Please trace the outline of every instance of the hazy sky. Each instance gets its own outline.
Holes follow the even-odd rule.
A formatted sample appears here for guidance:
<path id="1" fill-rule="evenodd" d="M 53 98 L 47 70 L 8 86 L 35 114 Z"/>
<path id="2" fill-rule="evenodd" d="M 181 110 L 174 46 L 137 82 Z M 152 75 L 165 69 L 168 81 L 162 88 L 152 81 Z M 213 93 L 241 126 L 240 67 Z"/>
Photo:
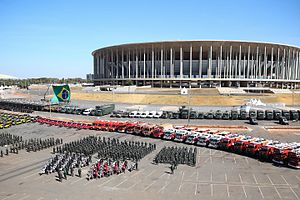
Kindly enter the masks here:
<path id="1" fill-rule="evenodd" d="M 16 76 L 20 78 L 35 77 L 84 77 L 88 73 L 92 72 L 93 66 L 91 52 L 98 48 L 116 44 L 138 42 L 168 40 L 213 39 L 267 41 L 300 46 L 300 0 L 240 0 L 232 1 L 228 0 L 220 1 L 207 0 L 203 1 L 164 0 L 138 1 L 125 0 L 121 1 L 107 0 L 6 0 L 0 0 L 0 74 L 6 74 Z"/>

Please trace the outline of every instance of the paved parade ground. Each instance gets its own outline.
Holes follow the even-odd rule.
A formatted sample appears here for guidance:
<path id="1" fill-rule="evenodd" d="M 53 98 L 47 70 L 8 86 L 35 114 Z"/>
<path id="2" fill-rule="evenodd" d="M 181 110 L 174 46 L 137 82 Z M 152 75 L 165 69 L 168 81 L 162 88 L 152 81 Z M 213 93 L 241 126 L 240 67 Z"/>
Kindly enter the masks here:
<path id="1" fill-rule="evenodd" d="M 50 137 L 63 138 L 64 142 L 72 141 L 90 135 L 98 135 L 102 137 L 120 138 L 120 140 L 143 141 L 157 144 L 156 150 L 146 156 L 139 164 L 139 170 L 122 174 L 89 181 L 85 179 L 88 168 L 83 168 L 83 178 L 67 176 L 69 180 L 57 181 L 56 172 L 49 175 L 39 175 L 40 170 L 53 154 L 51 154 L 52 148 L 36 152 L 28 153 L 23 149 L 19 154 L 10 154 L 0 159 L 0 200 L 49 199 L 53 200 L 58 199 L 159 199 L 279 199 L 300 199 L 300 172 L 290 168 L 274 166 L 273 164 L 261 162 L 255 159 L 235 154 L 203 147 L 197 147 L 198 151 L 196 168 L 180 164 L 174 174 L 170 173 L 170 165 L 161 164 L 157 165 L 152 163 L 154 156 L 165 146 L 189 146 L 185 144 L 177 143 L 156 139 L 146 138 L 125 134 L 86 130 L 78 130 L 54 127 L 34 123 L 15 126 L 6 130 L 0 130 L 1 133 L 6 132 L 16 135 L 22 135 L 24 139 L 38 137 L 45 138 Z M 294 140 L 299 141 L 299 135 L 294 135 Z M 254 129 L 250 134 L 257 134 Z"/>

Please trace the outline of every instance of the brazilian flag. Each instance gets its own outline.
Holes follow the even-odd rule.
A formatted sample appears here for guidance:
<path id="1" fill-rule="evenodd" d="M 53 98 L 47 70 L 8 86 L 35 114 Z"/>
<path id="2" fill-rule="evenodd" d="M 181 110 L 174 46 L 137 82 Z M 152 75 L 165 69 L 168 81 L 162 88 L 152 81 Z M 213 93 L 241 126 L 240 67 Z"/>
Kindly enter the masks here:
<path id="1" fill-rule="evenodd" d="M 53 85 L 52 88 L 53 86 L 53 91 L 55 96 L 53 97 L 56 97 L 59 103 L 60 102 L 69 102 L 70 100 L 71 94 L 69 85 L 65 84 L 67 85 Z"/>

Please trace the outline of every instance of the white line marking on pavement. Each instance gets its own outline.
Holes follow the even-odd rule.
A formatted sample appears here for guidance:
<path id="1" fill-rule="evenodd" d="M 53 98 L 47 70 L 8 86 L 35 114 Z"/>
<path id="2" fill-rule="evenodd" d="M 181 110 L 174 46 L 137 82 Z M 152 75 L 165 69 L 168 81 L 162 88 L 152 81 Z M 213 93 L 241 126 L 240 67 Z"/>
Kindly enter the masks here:
<path id="1" fill-rule="evenodd" d="M 234 156 L 234 163 L 237 164 L 236 159 Z"/>
<path id="2" fill-rule="evenodd" d="M 165 182 L 165 185 L 157 192 L 159 193 L 163 191 L 167 186 L 170 182 Z"/>
<path id="3" fill-rule="evenodd" d="M 210 164 L 212 164 L 212 157 L 210 157 Z"/>
<path id="4" fill-rule="evenodd" d="M 197 195 L 198 185 L 196 182 L 195 190 L 194 194 Z"/>
<path id="5" fill-rule="evenodd" d="M 241 175 L 239 173 L 239 178 L 241 183 L 243 183 L 243 181 Z"/>
<path id="6" fill-rule="evenodd" d="M 264 196 L 260 187 L 258 185 L 258 188 L 263 199 L 264 199 Z"/>
<path id="7" fill-rule="evenodd" d="M 211 197 L 213 197 L 213 184 L 210 184 L 211 192 Z"/>
<path id="8" fill-rule="evenodd" d="M 211 170 L 210 178 L 210 182 L 214 181 L 213 180 L 213 175 Z"/>
<path id="9" fill-rule="evenodd" d="M 43 197 L 41 197 L 36 200 L 41 200 L 45 198 Z"/>
<path id="10" fill-rule="evenodd" d="M 158 181 L 154 181 L 150 184 L 145 188 L 144 188 L 143 192 L 144 190 L 144 192 L 148 189 L 154 184 Z"/>
<path id="11" fill-rule="evenodd" d="M 246 187 L 242 186 L 245 197 L 246 198 L 247 198 L 247 194 L 246 193 L 245 188 Z"/>
<path id="12" fill-rule="evenodd" d="M 145 176 L 146 177 L 150 176 L 151 175 L 158 170 L 155 170 L 157 169 L 154 170 L 150 173 Z"/>
<path id="13" fill-rule="evenodd" d="M 226 183 L 227 195 L 229 198 L 230 196 L 229 189 L 229 185 L 227 184 Z"/>
<path id="14" fill-rule="evenodd" d="M 256 184 L 258 184 L 257 178 L 256 177 L 254 173 L 253 176 L 253 177 Z"/>
<path id="15" fill-rule="evenodd" d="M 274 185 L 274 184 L 271 179 L 268 175 L 266 175 L 272 185 Z"/>
<path id="16" fill-rule="evenodd" d="M 300 181 L 300 179 L 296 174 L 296 178 Z"/>
<path id="17" fill-rule="evenodd" d="M 298 200 L 299 200 L 299 197 L 298 196 L 292 188 L 290 186 L 290 189 L 296 197 Z"/>
<path id="18" fill-rule="evenodd" d="M 227 173 L 225 173 L 225 181 L 227 184 L 228 180 Z"/>
<path id="19" fill-rule="evenodd" d="M 275 186 L 274 187 L 274 188 L 278 195 L 281 200 L 282 198 L 279 192 Z"/>
<path id="20" fill-rule="evenodd" d="M 116 188 L 125 182 L 129 180 L 128 179 L 127 177 L 126 179 L 122 181 L 113 187 Z"/>
<path id="21" fill-rule="evenodd" d="M 289 184 L 286 179 L 285 179 L 283 175 L 281 175 L 282 178 L 286 184 L 286 185 L 290 185 Z"/>
<path id="22" fill-rule="evenodd" d="M 248 166 L 249 164 L 249 162 L 247 157 L 245 157 L 245 159 Z"/>

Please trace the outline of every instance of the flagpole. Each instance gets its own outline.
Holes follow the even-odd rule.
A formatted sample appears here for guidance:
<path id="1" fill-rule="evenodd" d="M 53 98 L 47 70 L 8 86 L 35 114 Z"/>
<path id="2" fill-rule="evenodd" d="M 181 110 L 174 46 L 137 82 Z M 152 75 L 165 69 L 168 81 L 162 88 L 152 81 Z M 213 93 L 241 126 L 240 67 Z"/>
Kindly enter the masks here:
<path id="1" fill-rule="evenodd" d="M 51 117 L 51 99 L 49 99 L 49 103 L 50 111 L 50 119 Z M 51 83 L 50 86 L 48 87 L 51 87 Z M 50 94 L 49 93 L 49 95 L 50 95 Z"/>

